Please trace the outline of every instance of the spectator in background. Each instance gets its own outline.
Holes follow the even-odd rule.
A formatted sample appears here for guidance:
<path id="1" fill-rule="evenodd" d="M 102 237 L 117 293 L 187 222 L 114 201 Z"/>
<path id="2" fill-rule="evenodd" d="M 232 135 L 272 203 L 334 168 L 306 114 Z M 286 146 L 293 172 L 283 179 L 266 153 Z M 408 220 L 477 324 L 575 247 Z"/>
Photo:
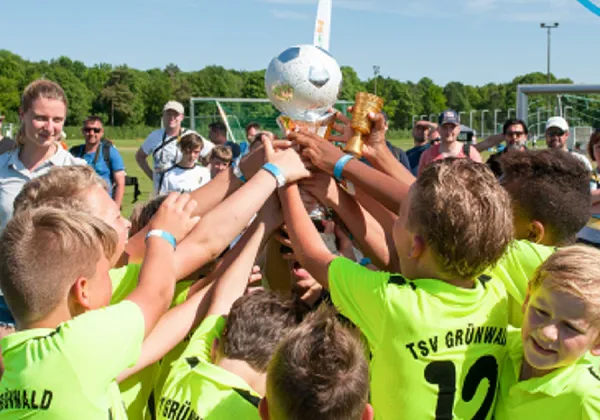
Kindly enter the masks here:
<path id="1" fill-rule="evenodd" d="M 75 158 L 60 146 L 59 141 L 67 112 L 67 98 L 62 88 L 57 84 L 47 80 L 36 80 L 25 88 L 21 101 L 20 112 L 21 126 L 16 138 L 17 147 L 7 153 L 0 155 L 0 230 L 4 228 L 6 224 L 13 214 L 13 201 L 22 188 L 28 181 L 46 173 L 53 167 L 58 166 L 85 165 L 85 161 Z"/>
<path id="2" fill-rule="evenodd" d="M 595 171 L 593 171 L 590 184 L 592 208 L 592 217 L 584 228 L 578 233 L 577 238 L 578 242 L 593 246 L 600 249 L 600 169 L 598 165 L 600 161 L 600 127 L 591 136 L 587 148 L 588 154 L 591 160 L 596 162 L 597 166 Z"/>
<path id="3" fill-rule="evenodd" d="M 211 179 L 215 178 L 219 173 L 223 171 L 228 169 L 232 162 L 233 156 L 231 149 L 227 146 L 220 145 L 214 147 L 211 152 L 209 160 L 209 166 L 211 177 Z"/>
<path id="4" fill-rule="evenodd" d="M 0 114 L 0 154 L 12 149 L 15 147 L 15 141 L 9 137 L 4 137 L 3 134 L 2 127 L 5 116 L 1 111 Z"/>
<path id="5" fill-rule="evenodd" d="M 199 134 L 192 131 L 187 131 L 178 143 L 182 156 L 179 162 L 162 174 L 159 183 L 159 195 L 166 194 L 170 192 L 190 192 L 209 182 L 211 178 L 209 169 L 198 165 L 197 162 L 203 147 L 203 139 Z"/>
<path id="6" fill-rule="evenodd" d="M 218 121 L 219 122 L 214 122 L 209 125 L 209 140 L 213 142 L 216 145 L 225 145 L 230 147 L 233 154 L 233 158 L 236 162 L 242 155 L 242 150 L 239 144 L 232 141 L 227 141 L 227 129 L 226 125 L 222 122 Z"/>
<path id="7" fill-rule="evenodd" d="M 106 181 L 109 188 L 109 193 L 120 209 L 125 191 L 125 168 L 123 160 L 118 151 L 110 141 L 104 138 L 104 131 L 102 121 L 99 116 L 90 116 L 84 122 L 82 132 L 86 143 L 72 147 L 70 151 L 73 156 L 84 159 L 88 164 L 92 166 L 97 174 Z"/>
<path id="8" fill-rule="evenodd" d="M 502 170 L 500 162 L 501 156 L 509 150 L 514 150 L 521 151 L 526 150 L 526 144 L 528 136 L 528 130 L 525 122 L 519 119 L 508 119 L 503 126 L 503 133 L 502 135 L 505 141 L 505 147 L 500 151 L 490 156 L 486 163 L 488 166 L 496 176 L 498 179 L 502 174 Z"/>
<path id="9" fill-rule="evenodd" d="M 436 160 L 441 160 L 449 157 L 464 158 L 468 158 L 476 162 L 482 162 L 481 156 L 474 146 L 468 143 L 462 143 L 457 140 L 461 129 L 458 113 L 453 110 L 446 110 L 439 115 L 438 119 L 438 123 L 441 139 L 439 144 L 435 144 L 422 153 L 419 165 L 418 174 L 422 173 L 426 166 Z"/>
<path id="10" fill-rule="evenodd" d="M 164 129 L 159 129 L 152 132 L 146 139 L 136 153 L 136 161 L 142 170 L 149 178 L 153 180 L 153 191 L 155 195 L 158 192 L 159 182 L 163 173 L 174 166 L 181 158 L 181 153 L 177 145 L 178 141 L 187 130 L 181 126 L 184 116 L 184 108 L 182 104 L 176 101 L 168 101 L 163 108 L 163 121 Z M 154 163 L 152 170 L 148 164 L 147 158 L 151 153 Z"/>
<path id="11" fill-rule="evenodd" d="M 253 143 L 255 139 L 257 134 L 261 131 L 261 127 L 259 123 L 254 122 L 250 122 L 246 127 L 246 135 L 248 143 L 251 144 Z"/>
<path id="12" fill-rule="evenodd" d="M 431 146 L 428 140 L 430 132 L 437 129 L 437 124 L 422 120 L 417 122 L 413 128 L 412 133 L 414 143 L 414 147 L 410 149 L 406 152 L 409 162 L 411 171 L 416 177 L 417 175 L 420 158 L 423 152 Z"/>
<path id="13" fill-rule="evenodd" d="M 569 126 L 567 122 L 563 117 L 556 116 L 548 119 L 546 123 L 545 135 L 548 148 L 554 148 L 563 150 L 571 153 L 583 163 L 590 172 L 593 170 L 590 161 L 583 155 L 567 149 L 567 141 L 569 137 Z"/>

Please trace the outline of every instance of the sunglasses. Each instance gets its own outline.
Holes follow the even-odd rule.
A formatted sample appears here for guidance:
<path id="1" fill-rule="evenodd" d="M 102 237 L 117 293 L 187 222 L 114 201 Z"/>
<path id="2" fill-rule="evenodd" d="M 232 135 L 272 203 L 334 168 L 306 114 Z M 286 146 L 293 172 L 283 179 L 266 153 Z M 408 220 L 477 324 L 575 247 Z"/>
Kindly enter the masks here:
<path id="1" fill-rule="evenodd" d="M 100 128 L 96 128 L 86 127 L 82 129 L 84 130 L 83 131 L 87 133 L 92 132 L 96 133 L 97 134 L 101 132 L 103 130 Z"/>
<path id="2" fill-rule="evenodd" d="M 565 133 L 564 131 L 560 130 L 549 130 L 548 129 L 547 134 L 549 137 L 555 136 L 559 136 L 559 137 L 564 135 Z"/>
<path id="3" fill-rule="evenodd" d="M 507 131 L 506 134 L 508 136 L 516 136 L 518 137 L 523 135 L 525 133 L 522 131 Z"/>

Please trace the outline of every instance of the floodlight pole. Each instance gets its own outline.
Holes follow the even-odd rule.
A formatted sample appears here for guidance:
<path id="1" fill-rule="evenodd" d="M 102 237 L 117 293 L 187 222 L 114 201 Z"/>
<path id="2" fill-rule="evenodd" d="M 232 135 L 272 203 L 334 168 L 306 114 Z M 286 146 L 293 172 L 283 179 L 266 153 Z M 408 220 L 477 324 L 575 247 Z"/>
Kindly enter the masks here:
<path id="1" fill-rule="evenodd" d="M 485 131 L 484 133 L 485 125 L 485 113 L 490 111 L 486 109 L 485 109 L 481 111 L 481 138 L 485 138 Z"/>
<path id="2" fill-rule="evenodd" d="M 495 135 L 497 133 L 498 121 L 498 113 L 502 111 L 499 109 L 495 109 L 494 112 L 494 129 L 493 131 Z"/>
<path id="3" fill-rule="evenodd" d="M 375 65 L 373 66 L 374 78 L 375 76 L 374 83 L 374 94 L 377 95 L 377 80 L 380 74 L 380 67 L 379 65 Z"/>
<path id="4" fill-rule="evenodd" d="M 554 24 L 550 24 L 542 23 L 540 24 L 540 28 L 545 29 L 547 29 L 547 74 L 548 84 L 551 84 L 550 68 L 551 58 L 551 30 L 559 27 L 559 23 L 557 22 L 552 23 Z"/>

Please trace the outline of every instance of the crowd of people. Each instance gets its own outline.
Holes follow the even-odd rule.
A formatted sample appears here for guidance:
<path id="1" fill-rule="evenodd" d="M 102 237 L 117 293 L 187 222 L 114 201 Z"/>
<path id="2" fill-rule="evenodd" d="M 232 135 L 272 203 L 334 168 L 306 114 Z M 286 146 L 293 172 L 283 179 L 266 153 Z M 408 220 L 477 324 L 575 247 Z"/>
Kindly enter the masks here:
<path id="1" fill-rule="evenodd" d="M 457 139 L 461 127 L 455 110 L 442 111 L 437 123 L 418 121 L 413 130 L 415 147 L 399 155 L 386 139 L 387 123 L 384 114 L 369 114 L 372 131 L 366 136 L 362 160 L 346 154 L 339 145 L 353 136 L 351 121 L 341 113 L 336 114 L 334 143 L 298 128 L 278 138 L 251 124 L 246 145 L 231 148 L 222 124 L 213 124 L 208 139 L 182 126 L 184 107 L 170 100 L 164 107 L 164 128 L 151 133 L 135 155 L 139 165 L 153 182 L 155 195 L 126 218 L 120 212 L 125 168 L 114 146 L 103 138 L 102 121 L 90 116 L 83 125 L 85 144 L 66 151 L 59 143 L 68 108 L 66 95 L 58 84 L 39 79 L 25 89 L 20 107 L 21 127 L 13 146 L 0 155 L 0 298 L 2 373 L 0 380 L 0 419 L 322 419 L 326 420 L 411 419 L 600 419 L 600 325 L 599 174 L 583 158 L 567 151 L 568 123 L 558 116 L 546 122 L 547 150 L 526 149 L 527 127 L 522 120 L 507 120 L 501 136 L 466 146 Z M 587 146 L 591 160 L 600 160 L 600 132 L 595 132 Z M 483 163 L 480 151 L 505 139 L 505 148 Z M 326 210 L 315 218 L 308 202 L 317 202 Z"/>

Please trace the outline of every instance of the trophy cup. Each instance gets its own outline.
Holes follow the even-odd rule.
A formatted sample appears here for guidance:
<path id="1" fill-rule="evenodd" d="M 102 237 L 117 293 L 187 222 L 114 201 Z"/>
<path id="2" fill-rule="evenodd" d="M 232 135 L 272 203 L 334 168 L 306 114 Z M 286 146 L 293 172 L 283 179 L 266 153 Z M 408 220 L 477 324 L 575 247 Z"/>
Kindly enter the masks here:
<path id="1" fill-rule="evenodd" d="M 353 155 L 357 158 L 361 158 L 365 136 L 369 135 L 372 127 L 372 123 L 368 117 L 369 112 L 377 113 L 381 112 L 384 103 L 383 99 L 375 95 L 365 92 L 358 92 L 356 95 L 352 116 L 351 126 L 355 133 L 347 143 L 344 149 L 345 152 Z"/>
<path id="2" fill-rule="evenodd" d="M 337 100 L 342 80 L 342 74 L 339 66 L 336 61 L 327 51 L 312 45 L 300 45 L 286 49 L 271 61 L 265 75 L 265 86 L 267 94 L 272 104 L 282 113 L 277 120 L 280 128 L 284 133 L 299 126 L 319 135 L 325 139 L 329 136 L 336 115 L 330 111 Z M 304 203 L 313 220 L 323 220 L 327 214 L 327 210 L 313 199 L 302 193 Z"/>
<path id="3" fill-rule="evenodd" d="M 342 77 L 341 71 L 336 61 L 327 51 L 312 45 L 299 45 L 287 49 L 274 58 L 269 65 L 265 77 L 265 86 L 267 94 L 271 102 L 282 114 L 277 120 L 281 131 L 292 130 L 298 126 L 302 126 L 326 139 L 333 123 L 334 115 L 330 110 L 337 100 L 341 85 Z"/>

